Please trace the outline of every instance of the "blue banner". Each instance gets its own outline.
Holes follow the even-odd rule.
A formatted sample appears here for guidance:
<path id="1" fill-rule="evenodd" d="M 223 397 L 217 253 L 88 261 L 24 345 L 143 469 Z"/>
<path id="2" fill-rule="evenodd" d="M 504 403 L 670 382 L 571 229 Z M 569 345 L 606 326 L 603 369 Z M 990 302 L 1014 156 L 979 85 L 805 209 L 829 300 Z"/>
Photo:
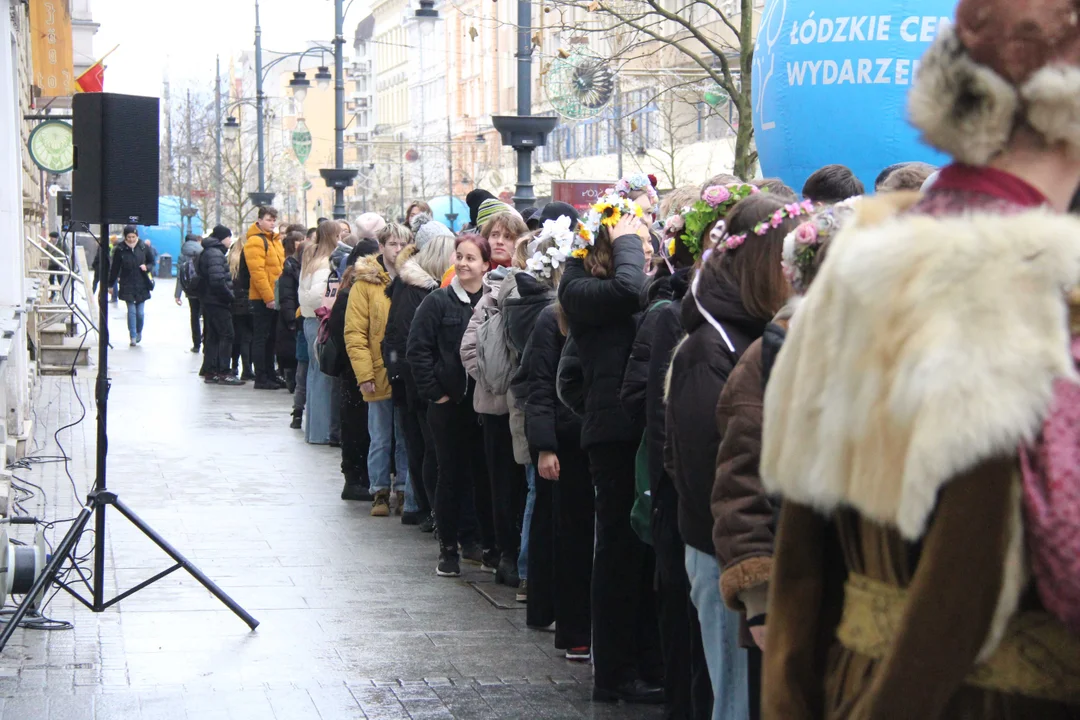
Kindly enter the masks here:
<path id="1" fill-rule="evenodd" d="M 950 23 L 956 0 L 767 0 L 759 27 L 753 64 L 753 120 L 762 173 L 767 177 L 779 177 L 798 192 L 809 175 L 822 166 L 838 162 L 851 168 L 871 193 L 876 176 L 884 168 L 898 162 L 918 160 L 940 165 L 947 159 L 921 142 L 907 119 L 906 98 L 921 57 L 942 26 Z"/>

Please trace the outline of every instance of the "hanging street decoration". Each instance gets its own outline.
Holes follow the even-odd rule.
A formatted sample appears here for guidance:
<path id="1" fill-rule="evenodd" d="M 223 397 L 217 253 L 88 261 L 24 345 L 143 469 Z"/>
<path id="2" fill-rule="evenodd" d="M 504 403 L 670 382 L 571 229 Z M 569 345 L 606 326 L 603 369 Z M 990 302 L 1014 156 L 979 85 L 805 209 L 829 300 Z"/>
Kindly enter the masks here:
<path id="1" fill-rule="evenodd" d="M 297 159 L 301 165 L 305 164 L 311 152 L 312 146 L 312 135 L 303 118 L 299 118 L 291 136 L 292 146 Z"/>

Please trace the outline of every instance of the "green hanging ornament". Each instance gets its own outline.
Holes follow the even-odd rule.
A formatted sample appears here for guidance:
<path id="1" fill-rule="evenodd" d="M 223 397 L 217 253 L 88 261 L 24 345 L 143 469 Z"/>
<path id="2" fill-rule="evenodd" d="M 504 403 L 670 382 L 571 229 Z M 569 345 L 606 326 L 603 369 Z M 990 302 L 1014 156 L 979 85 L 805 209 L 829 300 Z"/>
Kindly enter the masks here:
<path id="1" fill-rule="evenodd" d="M 293 150 L 297 159 L 301 165 L 304 165 L 310 154 L 312 147 L 312 136 L 303 118 L 300 118 L 297 122 L 291 136 Z"/>

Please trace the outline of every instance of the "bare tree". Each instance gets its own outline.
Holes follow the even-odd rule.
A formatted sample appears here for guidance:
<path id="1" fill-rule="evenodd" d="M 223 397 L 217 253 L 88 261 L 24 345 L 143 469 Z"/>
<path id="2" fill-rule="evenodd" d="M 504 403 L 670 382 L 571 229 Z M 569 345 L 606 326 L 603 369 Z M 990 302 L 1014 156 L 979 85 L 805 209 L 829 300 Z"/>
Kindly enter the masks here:
<path id="1" fill-rule="evenodd" d="M 553 27 L 569 34 L 601 36 L 611 42 L 613 56 L 623 68 L 650 58 L 664 66 L 679 66 L 679 60 L 690 65 L 684 74 L 717 84 L 728 97 L 732 107 L 735 138 L 733 173 L 747 180 L 754 174 L 757 156 L 753 141 L 751 86 L 754 38 L 753 29 L 754 0 L 728 0 L 724 2 L 709 0 L 552 0 L 553 8 L 560 10 Z"/>

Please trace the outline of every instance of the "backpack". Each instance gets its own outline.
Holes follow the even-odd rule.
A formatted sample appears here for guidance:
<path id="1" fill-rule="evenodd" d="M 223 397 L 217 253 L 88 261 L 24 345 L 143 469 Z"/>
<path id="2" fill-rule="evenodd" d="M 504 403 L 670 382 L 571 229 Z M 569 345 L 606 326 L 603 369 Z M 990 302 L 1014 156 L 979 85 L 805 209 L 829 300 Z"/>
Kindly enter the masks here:
<path id="1" fill-rule="evenodd" d="M 651 479 L 649 475 L 650 458 L 647 444 L 648 435 L 647 430 L 643 435 L 635 455 L 635 500 L 631 510 L 631 526 L 637 536 L 646 544 L 653 545 L 651 524 L 652 520 L 652 514 Z M 657 301 L 647 309 L 646 314 L 671 303 L 673 301 L 664 299 Z"/>
<path id="2" fill-rule="evenodd" d="M 496 307 L 485 308 L 485 318 L 477 328 L 477 352 L 478 382 L 489 392 L 494 395 L 504 395 L 508 392 L 514 371 L 518 365 L 516 352 L 509 345 L 503 313 Z"/>
<path id="3" fill-rule="evenodd" d="M 193 257 L 190 256 L 182 258 L 177 272 L 177 277 L 183 291 L 190 296 L 197 295 L 200 289 L 202 279 L 198 269 L 197 262 L 201 254 Z"/>
<path id="4" fill-rule="evenodd" d="M 345 360 L 345 349 L 339 345 L 331 330 L 330 325 L 331 310 L 324 307 L 316 308 L 316 315 L 319 320 L 319 326 L 314 345 L 315 353 L 320 372 L 331 377 L 340 377 L 342 364 Z"/>

